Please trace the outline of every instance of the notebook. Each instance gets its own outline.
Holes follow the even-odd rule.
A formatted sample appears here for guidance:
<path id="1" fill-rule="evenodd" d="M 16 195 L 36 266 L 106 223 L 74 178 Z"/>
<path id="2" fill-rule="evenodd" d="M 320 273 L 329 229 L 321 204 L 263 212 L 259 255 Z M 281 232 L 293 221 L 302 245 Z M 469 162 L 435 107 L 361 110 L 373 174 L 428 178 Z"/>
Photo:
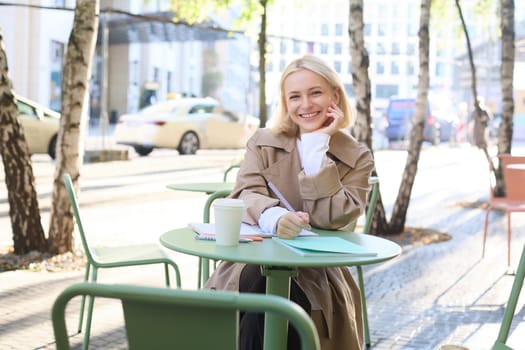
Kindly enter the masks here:
<path id="1" fill-rule="evenodd" d="M 248 236 L 269 238 L 275 236 L 270 233 L 266 233 L 261 230 L 259 226 L 255 225 L 250 225 L 242 222 L 240 236 Z M 189 227 L 193 229 L 196 232 L 201 235 L 215 235 L 215 223 L 189 223 Z M 303 229 L 299 235 L 302 236 L 318 236 L 318 234 L 309 230 Z"/>
<path id="2" fill-rule="evenodd" d="M 290 240 L 273 237 L 273 240 L 289 248 L 299 254 L 305 256 L 350 256 L 363 257 L 376 256 L 377 252 L 370 251 L 359 245 L 339 237 L 298 237 Z"/>

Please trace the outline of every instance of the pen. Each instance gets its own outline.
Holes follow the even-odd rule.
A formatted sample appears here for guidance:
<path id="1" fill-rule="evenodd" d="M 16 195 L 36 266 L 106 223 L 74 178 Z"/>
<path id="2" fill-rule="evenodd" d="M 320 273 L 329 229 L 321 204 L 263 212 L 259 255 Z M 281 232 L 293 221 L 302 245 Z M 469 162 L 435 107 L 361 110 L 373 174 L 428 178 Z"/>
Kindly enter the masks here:
<path id="1" fill-rule="evenodd" d="M 292 206 L 291 205 L 277 188 L 272 182 L 268 182 L 268 185 L 272 191 L 276 194 L 279 199 L 289 211 L 294 213 L 296 212 Z"/>
<path id="2" fill-rule="evenodd" d="M 272 182 L 268 182 L 268 185 L 272 191 L 276 194 L 279 199 L 285 206 L 288 210 L 289 211 L 293 213 L 296 213 L 296 211 Z M 302 228 L 300 233 L 298 234 L 303 235 L 311 235 L 311 231 L 308 230 L 304 228 Z"/>

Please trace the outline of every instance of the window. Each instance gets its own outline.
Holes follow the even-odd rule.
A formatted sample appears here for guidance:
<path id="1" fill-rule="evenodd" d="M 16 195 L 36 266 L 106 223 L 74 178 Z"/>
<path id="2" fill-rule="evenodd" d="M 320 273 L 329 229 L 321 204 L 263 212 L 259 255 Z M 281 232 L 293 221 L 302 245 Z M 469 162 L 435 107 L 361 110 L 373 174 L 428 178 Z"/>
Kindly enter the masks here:
<path id="1" fill-rule="evenodd" d="M 50 108 L 56 111 L 60 111 L 61 107 L 61 96 L 62 68 L 64 57 L 64 52 L 65 44 L 58 41 L 51 40 L 50 47 L 50 87 L 51 85 L 49 100 L 49 104 Z"/>
<path id="2" fill-rule="evenodd" d="M 328 36 L 329 32 L 328 24 L 324 23 L 323 23 L 321 27 L 321 35 L 324 36 Z"/>
<path id="3" fill-rule="evenodd" d="M 296 41 L 294 41 L 293 46 L 293 50 L 294 54 L 298 55 L 301 51 L 301 46 L 302 46 L 300 42 Z"/>
<path id="4" fill-rule="evenodd" d="M 334 45 L 334 54 L 339 54 L 339 56 L 342 52 L 342 43 L 338 42 L 337 41 Z"/>
<path id="5" fill-rule="evenodd" d="M 414 63 L 412 62 L 407 62 L 406 69 L 406 74 L 409 75 L 413 75 L 415 74 L 415 70 Z"/>
<path id="6" fill-rule="evenodd" d="M 379 37 L 380 36 L 385 36 L 386 34 L 386 25 L 381 23 L 379 23 L 377 27 Z"/>
<path id="7" fill-rule="evenodd" d="M 393 95 L 397 95 L 398 93 L 398 87 L 397 85 L 385 84 L 380 84 L 376 85 L 376 92 L 375 97 L 378 98 L 389 98 Z"/>
<path id="8" fill-rule="evenodd" d="M 352 84 L 344 84 L 345 91 L 348 97 L 352 97 L 354 95 L 353 92 L 353 88 Z"/>
<path id="9" fill-rule="evenodd" d="M 335 35 L 338 36 L 342 36 L 343 34 L 343 24 L 339 23 L 338 22 L 335 26 Z"/>
<path id="10" fill-rule="evenodd" d="M 286 62 L 283 58 L 282 60 L 281 58 L 279 66 L 280 68 L 281 73 L 283 70 L 284 72 L 284 70 L 286 66 Z"/>
<path id="11" fill-rule="evenodd" d="M 285 41 L 281 41 L 280 44 L 280 54 L 286 54 L 287 48 L 287 46 Z"/>
<path id="12" fill-rule="evenodd" d="M 337 73 L 341 73 L 341 61 L 335 61 L 334 64 L 334 69 Z"/>
<path id="13" fill-rule="evenodd" d="M 415 43 L 407 43 L 407 46 L 406 51 L 407 55 L 415 55 L 416 51 L 416 47 Z"/>
<path id="14" fill-rule="evenodd" d="M 441 77 L 445 76 L 445 65 L 442 63 L 437 63 L 435 67 L 435 72 L 436 76 Z"/>
<path id="15" fill-rule="evenodd" d="M 321 54 L 327 54 L 328 52 L 328 44 L 323 44 L 325 43 L 321 44 Z"/>
<path id="16" fill-rule="evenodd" d="M 140 74 L 139 61 L 137 60 L 133 60 L 130 65 L 130 81 L 132 85 L 138 86 L 139 84 L 139 72 Z M 100 65 L 101 67 L 99 71 L 102 71 L 102 62 Z"/>
<path id="17" fill-rule="evenodd" d="M 172 79 L 173 73 L 168 71 L 167 73 L 166 80 L 166 92 L 168 93 L 172 92 Z"/>
<path id="18" fill-rule="evenodd" d="M 384 66 L 383 62 L 377 62 L 376 65 L 376 74 L 384 74 Z"/>
<path id="19" fill-rule="evenodd" d="M 364 30 L 363 28 L 364 34 L 364 36 L 370 36 L 371 34 L 371 24 L 369 23 L 365 23 L 364 26 Z"/>
<path id="20" fill-rule="evenodd" d="M 160 73 L 160 69 L 157 67 L 153 67 L 153 81 L 157 82 L 159 81 Z"/>
<path id="21" fill-rule="evenodd" d="M 352 74 L 352 62 L 350 62 L 352 61 L 348 62 L 348 70 L 347 68 L 348 74 Z"/>
<path id="22" fill-rule="evenodd" d="M 395 42 L 391 44 L 391 54 L 394 55 L 399 55 L 400 53 L 400 44 Z"/>
<path id="23" fill-rule="evenodd" d="M 398 75 L 399 73 L 399 64 L 397 62 L 393 61 L 392 63 L 391 61 L 391 74 L 394 75 Z"/>
<path id="24" fill-rule="evenodd" d="M 408 35 L 411 36 L 417 36 L 418 32 L 418 25 L 417 23 L 413 23 L 413 21 L 409 21 L 408 25 L 407 23 L 408 29 L 407 27 Z"/>
<path id="25" fill-rule="evenodd" d="M 377 43 L 376 53 L 379 55 L 385 54 L 386 52 L 385 45 L 382 43 Z"/>

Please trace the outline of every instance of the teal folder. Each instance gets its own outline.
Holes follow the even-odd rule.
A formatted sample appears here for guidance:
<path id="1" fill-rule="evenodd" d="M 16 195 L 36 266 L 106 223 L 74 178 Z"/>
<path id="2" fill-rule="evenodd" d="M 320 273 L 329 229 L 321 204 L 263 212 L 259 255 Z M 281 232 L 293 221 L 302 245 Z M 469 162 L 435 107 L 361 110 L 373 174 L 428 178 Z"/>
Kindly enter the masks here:
<path id="1" fill-rule="evenodd" d="M 348 255 L 360 257 L 371 256 L 376 256 L 377 253 L 370 251 L 359 245 L 339 237 L 297 237 L 291 240 L 278 238 L 273 236 L 273 240 L 293 250 L 299 254 L 306 256 Z"/>

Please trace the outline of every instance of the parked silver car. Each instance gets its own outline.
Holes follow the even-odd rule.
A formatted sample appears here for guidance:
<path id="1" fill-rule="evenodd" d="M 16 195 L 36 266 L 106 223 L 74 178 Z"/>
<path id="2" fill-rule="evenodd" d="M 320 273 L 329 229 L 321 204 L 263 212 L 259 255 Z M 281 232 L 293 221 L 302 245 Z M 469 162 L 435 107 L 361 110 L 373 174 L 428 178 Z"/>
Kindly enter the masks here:
<path id="1" fill-rule="evenodd" d="M 20 120 L 28 145 L 30 154 L 47 154 L 53 159 L 55 159 L 57 137 L 60 124 L 60 115 L 59 113 L 21 96 L 16 96 Z"/>
<path id="2" fill-rule="evenodd" d="M 217 100 L 210 98 L 180 98 L 166 101 L 146 107 L 135 114 L 122 115 L 119 119 L 115 129 L 115 138 L 117 143 L 132 146 L 139 155 L 144 156 L 149 154 L 156 148 L 167 148 L 176 149 L 182 155 L 194 154 L 200 149 L 230 149 L 243 148 L 247 140 L 258 128 L 259 120 L 253 116 L 237 114 L 223 109 Z"/>

